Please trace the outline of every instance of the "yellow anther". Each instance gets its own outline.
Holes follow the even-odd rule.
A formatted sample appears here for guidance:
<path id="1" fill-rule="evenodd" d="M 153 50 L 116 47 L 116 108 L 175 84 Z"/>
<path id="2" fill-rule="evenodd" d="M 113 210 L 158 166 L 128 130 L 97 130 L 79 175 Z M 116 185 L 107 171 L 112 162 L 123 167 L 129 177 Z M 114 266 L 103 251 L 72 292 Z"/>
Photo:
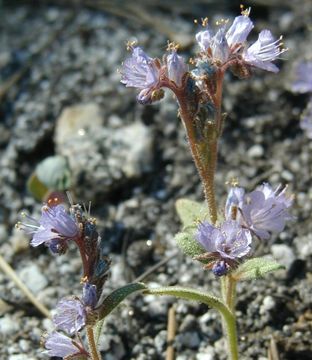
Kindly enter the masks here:
<path id="1" fill-rule="evenodd" d="M 196 19 L 193 20 L 194 24 L 198 24 L 198 20 Z"/>
<path id="2" fill-rule="evenodd" d="M 237 177 L 234 177 L 232 178 L 224 184 L 229 185 L 231 185 L 229 186 L 235 187 L 239 185 L 239 182 Z"/>
<path id="3" fill-rule="evenodd" d="M 167 49 L 165 50 L 170 51 L 177 51 L 179 49 L 180 45 L 178 43 L 172 42 L 171 43 L 168 39 L 167 44 Z"/>
<path id="4" fill-rule="evenodd" d="M 208 25 L 208 17 L 204 17 L 206 18 L 202 18 L 201 21 L 203 27 L 207 27 Z"/>
<path id="5" fill-rule="evenodd" d="M 137 45 L 137 41 L 133 40 L 134 41 L 131 41 L 130 40 L 126 42 L 126 47 L 127 51 L 129 51 L 133 49 L 133 47 Z"/>
<path id="6" fill-rule="evenodd" d="M 248 17 L 249 17 L 251 9 L 251 7 L 244 9 L 244 5 L 241 4 L 240 7 L 241 11 L 241 15 Z"/>
<path id="7" fill-rule="evenodd" d="M 82 277 L 80 280 L 80 284 L 84 284 L 84 283 L 88 282 L 88 277 L 86 276 Z"/>

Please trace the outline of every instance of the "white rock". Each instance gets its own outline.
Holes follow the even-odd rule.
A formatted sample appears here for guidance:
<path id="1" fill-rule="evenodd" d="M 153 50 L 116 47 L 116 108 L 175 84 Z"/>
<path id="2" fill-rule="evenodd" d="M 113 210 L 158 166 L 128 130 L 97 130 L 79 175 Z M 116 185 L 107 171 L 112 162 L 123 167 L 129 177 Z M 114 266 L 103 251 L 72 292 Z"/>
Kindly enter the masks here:
<path id="1" fill-rule="evenodd" d="M 57 146 L 60 146 L 68 141 L 74 135 L 78 135 L 83 136 L 86 129 L 88 128 L 97 127 L 102 125 L 102 118 L 100 113 L 100 109 L 98 105 L 93 103 L 88 103 L 84 104 L 80 104 L 68 107 L 65 108 L 56 122 L 55 135 L 55 141 Z"/>
<path id="2" fill-rule="evenodd" d="M 295 256 L 293 251 L 289 246 L 282 244 L 274 244 L 276 245 L 272 245 L 271 250 L 272 254 L 276 261 L 283 265 L 287 268 L 289 268 L 295 259 Z"/>
<path id="3" fill-rule="evenodd" d="M 4 335 L 4 337 L 8 336 L 13 334 L 19 330 L 19 325 L 17 322 L 7 315 L 0 319 L 0 333 Z"/>
<path id="4" fill-rule="evenodd" d="M 199 352 L 196 356 L 196 360 L 214 360 L 215 358 L 215 351 L 213 347 L 211 346 L 209 346 Z"/>
<path id="5" fill-rule="evenodd" d="M 255 144 L 257 145 L 254 145 L 248 149 L 247 154 L 250 158 L 259 158 L 263 156 L 264 152 L 263 146 Z"/>
<path id="6" fill-rule="evenodd" d="M 35 294 L 36 294 L 47 286 L 48 282 L 46 278 L 42 273 L 42 272 L 39 267 L 35 264 L 32 264 L 24 268 L 19 272 L 19 276 L 20 278 L 30 291 L 31 291 Z"/>
<path id="7" fill-rule="evenodd" d="M 37 360 L 33 357 L 29 357 L 29 355 L 25 354 L 13 354 L 15 355 L 10 355 L 8 359 L 9 360 Z"/>
<path id="8" fill-rule="evenodd" d="M 275 307 L 276 302 L 272 296 L 266 296 L 263 300 L 262 304 L 259 311 L 261 315 L 262 315 L 268 312 Z"/>

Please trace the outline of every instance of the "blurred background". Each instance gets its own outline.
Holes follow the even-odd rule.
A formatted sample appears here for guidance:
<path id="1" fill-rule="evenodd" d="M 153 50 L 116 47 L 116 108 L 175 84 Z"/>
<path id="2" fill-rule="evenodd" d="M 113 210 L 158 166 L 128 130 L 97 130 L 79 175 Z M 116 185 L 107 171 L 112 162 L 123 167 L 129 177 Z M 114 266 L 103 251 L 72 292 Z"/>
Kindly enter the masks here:
<path id="1" fill-rule="evenodd" d="M 22 210 L 39 217 L 42 204 L 49 196 L 67 199 L 63 191 L 69 189 L 76 203 L 92 203 L 92 215 L 96 216 L 103 243 L 103 252 L 112 258 L 112 268 L 106 292 L 135 279 L 161 260 L 168 260 L 143 280 L 155 285 L 180 284 L 218 290 L 218 283 L 211 274 L 202 270 L 200 264 L 184 258 L 177 250 L 173 238 L 180 226 L 174 207 L 175 201 L 182 196 L 203 201 L 202 190 L 187 145 L 184 130 L 177 118 L 177 105 L 170 93 L 158 104 L 143 106 L 136 103 L 136 91 L 122 86 L 118 70 L 127 55 L 126 42 L 135 39 L 150 56 L 162 58 L 167 46 L 167 40 L 179 42 L 182 55 L 189 59 L 198 49 L 193 35 L 201 29 L 193 21 L 208 16 L 212 23 L 221 18 L 232 19 L 240 13 L 240 2 L 227 0 L 196 0 L 192 1 L 164 0 L 108 1 L 102 0 L 2 1 L 0 5 L 0 253 L 4 261 L 13 267 L 18 277 L 48 309 L 53 309 L 61 297 L 80 293 L 81 264 L 76 249 L 71 249 L 65 256 L 53 257 L 45 247 L 30 248 L 28 236 L 14 228 Z M 248 40 L 255 41 L 258 32 L 267 27 L 277 38 L 281 33 L 289 50 L 278 64 L 281 70 L 277 75 L 256 70 L 250 79 L 240 80 L 228 75 L 225 85 L 224 110 L 228 115 L 220 148 L 216 187 L 220 208 L 224 204 L 227 188 L 226 182 L 234 177 L 249 190 L 267 180 L 275 187 L 279 184 L 289 184 L 289 189 L 296 197 L 293 213 L 297 218 L 279 236 L 257 246 L 256 255 L 270 254 L 286 266 L 286 270 L 259 281 L 240 284 L 237 311 L 242 359 L 307 360 L 312 358 L 312 318 L 311 299 L 312 277 L 312 234 L 311 139 L 301 123 L 311 96 L 310 91 L 294 91 L 297 69 L 301 62 L 312 60 L 312 0 L 255 0 L 242 3 L 245 7 L 252 6 L 251 18 L 256 25 Z M 174 299 L 135 296 L 118 308 L 105 323 L 101 345 L 103 360 L 137 360 L 166 359 L 167 313 Z M 46 359 L 39 344 L 42 332 L 51 330 L 51 322 L 43 317 L 5 273 L 0 272 L 0 358 L 12 360 Z M 222 360 L 226 358 L 218 314 L 201 305 L 178 302 L 174 305 L 177 328 L 175 347 L 177 360 Z"/>

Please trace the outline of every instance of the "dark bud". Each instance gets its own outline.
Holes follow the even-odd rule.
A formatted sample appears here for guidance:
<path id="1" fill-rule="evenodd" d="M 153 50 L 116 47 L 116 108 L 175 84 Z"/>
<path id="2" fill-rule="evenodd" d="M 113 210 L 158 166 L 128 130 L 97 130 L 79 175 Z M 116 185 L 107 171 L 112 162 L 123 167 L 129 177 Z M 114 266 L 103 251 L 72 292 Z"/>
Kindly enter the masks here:
<path id="1" fill-rule="evenodd" d="M 221 260 L 215 263 L 212 268 L 212 273 L 213 271 L 214 275 L 219 276 L 219 277 L 224 275 L 226 274 L 228 270 L 228 266 L 225 261 Z"/>

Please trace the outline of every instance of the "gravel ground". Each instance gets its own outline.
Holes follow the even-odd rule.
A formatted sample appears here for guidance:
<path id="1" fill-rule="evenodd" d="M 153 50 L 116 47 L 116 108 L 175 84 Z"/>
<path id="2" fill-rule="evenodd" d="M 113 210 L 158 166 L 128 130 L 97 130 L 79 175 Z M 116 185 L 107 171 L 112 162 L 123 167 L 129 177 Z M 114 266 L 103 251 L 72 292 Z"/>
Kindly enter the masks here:
<path id="1" fill-rule="evenodd" d="M 92 201 L 92 214 L 97 217 L 106 252 L 112 259 L 112 268 L 106 292 L 130 281 L 166 256 L 172 257 L 163 270 L 154 273 L 145 280 L 153 285 L 180 284 L 218 291 L 218 284 L 210 272 L 203 272 L 200 265 L 177 254 L 173 236 L 180 227 L 174 208 L 175 200 L 184 196 L 201 201 L 202 191 L 187 147 L 184 130 L 176 117 L 177 111 L 174 99 L 169 95 L 158 105 L 144 107 L 136 104 L 134 91 L 124 88 L 119 82 L 118 68 L 126 55 L 125 42 L 135 37 L 151 56 L 162 56 L 168 36 L 156 28 L 92 9 L 11 4 L 0 8 L 0 78 L 2 83 L 27 66 L 20 79 L 0 100 L 0 252 L 42 303 L 52 310 L 60 297 L 80 292 L 80 261 L 74 248 L 65 256 L 53 258 L 45 248 L 29 248 L 29 239 L 13 227 L 22 208 L 39 215 L 41 204 L 27 192 L 26 182 L 40 161 L 54 154 L 65 155 L 68 159 L 72 176 L 72 194 L 80 202 Z M 251 190 L 259 183 L 268 181 L 274 186 L 287 183 L 296 197 L 293 213 L 297 218 L 280 235 L 257 247 L 257 254 L 271 254 L 286 266 L 286 270 L 251 283 L 239 284 L 237 309 L 241 359 L 267 359 L 269 340 L 274 337 L 281 360 L 307 360 L 312 358 L 312 316 L 311 299 L 312 277 L 312 238 L 311 203 L 312 144 L 299 127 L 300 114 L 308 101 L 308 96 L 292 94 L 290 87 L 293 65 L 300 58 L 311 57 L 311 28 L 307 25 L 312 13 L 311 1 L 291 2 L 273 2 L 270 7 L 258 0 L 251 13 L 258 30 L 267 27 L 276 35 L 283 33 L 289 51 L 278 75 L 257 72 L 252 78 L 240 81 L 229 76 L 225 88 L 224 108 L 228 115 L 220 150 L 216 187 L 220 204 L 224 202 L 228 180 L 237 176 L 241 185 Z M 167 311 L 174 299 L 134 296 L 115 311 L 105 323 L 101 348 L 104 360 L 134 359 L 165 359 Z M 0 358 L 11 360 L 46 359 L 39 344 L 42 332 L 51 329 L 50 321 L 43 318 L 4 274 L 0 272 Z M 178 301 L 176 305 L 177 334 L 175 344 L 177 360 L 222 360 L 226 358 L 218 314 L 207 310 L 206 306 Z M 188 11 L 185 3 L 182 12 L 173 11 L 162 1 L 155 15 L 173 20 L 175 27 L 190 35 L 196 31 L 192 18 L 219 15 L 233 17 L 238 7 L 224 5 L 224 9 L 201 4 Z M 93 116 L 92 123 L 80 118 L 77 124 L 64 125 L 77 106 Z M 192 46 L 185 50 L 186 56 L 192 50 Z M 76 132 L 82 125 L 83 133 Z"/>

